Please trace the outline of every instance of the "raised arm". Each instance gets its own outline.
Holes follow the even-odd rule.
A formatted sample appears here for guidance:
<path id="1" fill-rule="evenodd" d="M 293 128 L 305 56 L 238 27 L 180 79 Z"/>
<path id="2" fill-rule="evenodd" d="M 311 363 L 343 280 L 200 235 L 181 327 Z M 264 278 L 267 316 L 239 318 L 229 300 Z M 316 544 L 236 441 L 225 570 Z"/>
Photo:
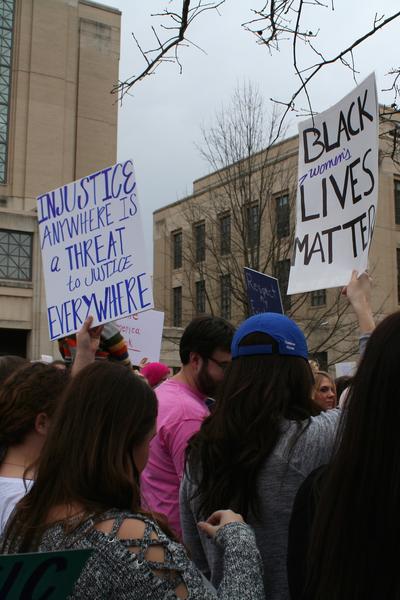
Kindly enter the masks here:
<path id="1" fill-rule="evenodd" d="M 83 324 L 80 330 L 76 335 L 77 344 L 76 347 L 76 354 L 71 371 L 71 375 L 74 376 L 86 366 L 92 363 L 95 359 L 95 355 L 100 343 L 100 337 L 103 327 L 102 325 L 91 328 L 93 317 L 89 316 Z"/>
<path id="2" fill-rule="evenodd" d="M 349 284 L 342 290 L 342 294 L 346 296 L 353 308 L 358 320 L 361 335 L 370 333 L 375 329 L 375 325 L 371 305 L 371 279 L 367 273 L 363 273 L 359 276 L 357 271 L 353 270 Z"/>

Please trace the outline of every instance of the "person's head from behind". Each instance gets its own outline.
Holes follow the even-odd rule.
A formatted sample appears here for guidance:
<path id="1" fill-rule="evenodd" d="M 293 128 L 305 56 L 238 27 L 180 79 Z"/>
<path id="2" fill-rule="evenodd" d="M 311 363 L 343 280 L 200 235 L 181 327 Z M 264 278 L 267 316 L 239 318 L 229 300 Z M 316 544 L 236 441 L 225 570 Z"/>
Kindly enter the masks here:
<path id="1" fill-rule="evenodd" d="M 9 448 L 20 446 L 28 442 L 33 452 L 39 453 L 48 432 L 50 423 L 65 387 L 67 380 L 66 374 L 50 365 L 39 363 L 33 363 L 19 368 L 8 377 L 0 389 L 0 460 L 4 458 Z M 32 456 L 32 461 L 36 460 L 37 456 Z"/>
<path id="2" fill-rule="evenodd" d="M 220 317 L 206 316 L 194 318 L 185 329 L 180 341 L 180 357 L 183 369 L 200 393 L 210 396 L 214 394 L 217 387 L 223 379 L 225 370 L 229 366 L 231 359 L 230 347 L 235 329 L 232 324 Z"/>
<path id="3" fill-rule="evenodd" d="M 154 388 L 162 383 L 168 379 L 170 375 L 170 370 L 168 366 L 163 363 L 157 362 L 146 363 L 140 370 L 140 373 L 146 378 L 150 386 Z"/>
<path id="4" fill-rule="evenodd" d="M 92 513 L 98 514 L 110 508 L 140 512 L 139 474 L 146 465 L 150 440 L 154 434 L 157 411 L 157 401 L 153 391 L 144 379 L 136 376 L 131 370 L 111 362 L 95 362 L 78 373 L 69 383 L 53 421 L 52 426 L 42 453 L 35 484 L 19 505 L 17 516 L 19 533 L 30 548 L 30 527 L 37 533 L 32 537 L 37 541 L 53 508 L 61 505 L 78 506 L 83 516 Z"/>
<path id="5" fill-rule="evenodd" d="M 29 364 L 27 360 L 19 356 L 13 355 L 8 355 L 4 356 L 0 356 L 0 390 L 4 381 L 15 371 L 22 366 Z"/>
<path id="6" fill-rule="evenodd" d="M 232 361 L 221 387 L 214 414 L 204 422 L 198 435 L 191 440 L 188 454 L 190 463 L 195 462 L 193 472 L 200 470 L 203 474 L 199 490 L 202 501 L 202 510 L 206 514 L 215 510 L 214 506 L 229 505 L 246 516 L 250 507 L 257 514 L 258 503 L 256 480 L 259 469 L 278 441 L 284 419 L 301 421 L 309 418 L 312 413 L 311 397 L 313 378 L 307 358 L 308 354 L 305 337 L 296 324 L 285 316 L 272 313 L 264 313 L 249 318 L 239 326 L 233 338 L 232 347 Z"/>
<path id="7" fill-rule="evenodd" d="M 318 411 L 325 411 L 336 407 L 337 403 L 337 396 L 335 382 L 333 378 L 326 371 L 318 371 L 315 375 L 315 382 L 313 396 L 314 403 Z"/>

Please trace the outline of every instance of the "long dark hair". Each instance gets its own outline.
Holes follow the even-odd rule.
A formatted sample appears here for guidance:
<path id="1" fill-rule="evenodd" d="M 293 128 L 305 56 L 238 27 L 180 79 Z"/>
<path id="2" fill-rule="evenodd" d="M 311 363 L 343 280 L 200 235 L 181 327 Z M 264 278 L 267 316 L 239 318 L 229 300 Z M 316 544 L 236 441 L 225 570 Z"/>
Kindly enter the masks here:
<path id="1" fill-rule="evenodd" d="M 157 413 L 157 401 L 154 393 L 145 381 L 125 367 L 107 362 L 97 362 L 83 369 L 70 383 L 54 418 L 51 429 L 42 452 L 36 480 L 30 491 L 18 504 L 16 512 L 5 533 L 11 548 L 21 552 L 35 550 L 48 524 L 50 510 L 57 506 L 78 504 L 83 507 L 82 520 L 90 514 L 99 514 L 111 508 L 141 513 L 139 475 L 133 461 L 132 450 L 143 441 L 154 425 Z"/>
<path id="2" fill-rule="evenodd" d="M 400 415 L 400 394 L 399 377 L 400 355 L 400 311 L 382 320 L 372 335 L 351 386 L 338 441 L 338 447 L 329 467 L 320 480 L 320 494 L 311 537 L 308 561 L 308 583 L 312 598 L 323 600 L 381 598 L 400 599 L 400 586 L 398 578 L 397 565 L 400 548 L 400 439 L 399 431 Z"/>
<path id="3" fill-rule="evenodd" d="M 281 434 L 282 423 L 285 418 L 300 422 L 309 418 L 312 413 L 311 396 L 313 378 L 308 362 L 304 358 L 273 355 L 245 356 L 234 359 L 226 374 L 214 413 L 204 421 L 200 430 L 190 441 L 187 452 L 188 476 L 197 483 L 195 496 L 199 499 L 199 517 L 208 515 L 220 507 L 229 507 L 246 517 L 250 511 L 258 518 L 260 504 L 257 491 L 257 476 L 266 459 L 272 452 Z M 247 336 L 240 345 L 269 344 L 276 348 L 276 342 L 267 334 L 255 333 Z"/>

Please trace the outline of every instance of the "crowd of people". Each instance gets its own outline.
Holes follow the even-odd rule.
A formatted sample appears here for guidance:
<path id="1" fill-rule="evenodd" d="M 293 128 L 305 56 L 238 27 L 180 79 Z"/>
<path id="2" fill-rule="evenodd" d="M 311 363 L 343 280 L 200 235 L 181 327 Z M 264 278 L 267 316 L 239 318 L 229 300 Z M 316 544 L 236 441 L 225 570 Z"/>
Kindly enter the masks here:
<path id="1" fill-rule="evenodd" d="M 286 316 L 273 313 L 254 315 L 235 328 L 221 317 L 202 316 L 191 321 L 184 331 L 179 346 L 181 369 L 173 376 L 163 363 L 146 363 L 133 370 L 121 339 L 109 328 L 93 327 L 90 317 L 76 336 L 61 342 L 67 365 L 33 363 L 14 357 L 0 357 L 0 553 L 8 554 L 89 548 L 93 550 L 75 584 L 70 598 L 158 599 L 175 598 L 247 600 L 331 600 L 400 599 L 395 569 L 400 481 L 397 471 L 397 410 L 397 339 L 400 335 L 400 312 L 386 317 L 375 327 L 370 304 L 370 279 L 354 272 L 345 291 L 360 327 L 360 361 L 354 376 L 336 381 L 309 359 L 307 342 L 300 327 Z"/>

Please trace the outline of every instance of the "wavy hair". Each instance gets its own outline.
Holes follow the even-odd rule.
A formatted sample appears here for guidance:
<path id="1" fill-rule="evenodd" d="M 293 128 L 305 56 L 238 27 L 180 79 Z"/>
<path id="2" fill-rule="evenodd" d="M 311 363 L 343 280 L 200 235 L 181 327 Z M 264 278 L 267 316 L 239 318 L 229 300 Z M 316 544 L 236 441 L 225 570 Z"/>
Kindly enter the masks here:
<path id="1" fill-rule="evenodd" d="M 280 438 L 282 421 L 288 419 L 297 421 L 301 432 L 300 422 L 309 419 L 312 413 L 311 394 L 313 378 L 308 362 L 301 357 L 273 355 L 244 356 L 234 359 L 227 371 L 214 412 L 203 423 L 200 430 L 190 441 L 187 451 L 187 474 L 196 485 L 195 497 L 199 500 L 198 518 L 210 514 L 222 506 L 227 506 L 247 517 L 250 510 L 257 519 L 261 510 L 257 490 L 257 479 L 258 473 Z M 267 334 L 253 333 L 245 337 L 241 345 L 269 344 L 277 351 L 276 341 Z"/>

